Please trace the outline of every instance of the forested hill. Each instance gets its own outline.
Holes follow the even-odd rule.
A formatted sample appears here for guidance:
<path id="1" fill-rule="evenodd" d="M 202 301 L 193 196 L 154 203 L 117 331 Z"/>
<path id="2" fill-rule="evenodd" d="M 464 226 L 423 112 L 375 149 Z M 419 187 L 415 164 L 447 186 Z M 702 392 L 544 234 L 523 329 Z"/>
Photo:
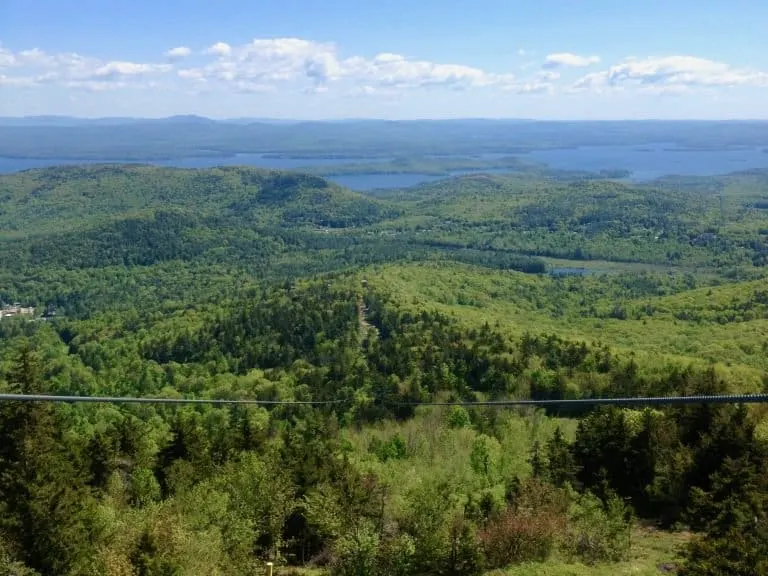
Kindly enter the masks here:
<path id="1" fill-rule="evenodd" d="M 201 171 L 133 166 L 99 166 L 54 168 L 30 171 L 0 178 L 4 203 L 0 215 L 0 241 L 3 245 L 0 265 L 6 269 L 21 270 L 33 267 L 93 268 L 114 265 L 145 265 L 172 260 L 232 264 L 261 268 L 285 251 L 302 250 L 305 236 L 323 242 L 323 232 L 364 226 L 399 215 L 397 210 L 384 203 L 341 188 L 316 176 L 245 168 L 224 168 Z"/>
<path id="2" fill-rule="evenodd" d="M 158 210 L 175 210 L 199 217 L 219 217 L 242 220 L 254 225 L 288 223 L 336 227 L 369 224 L 383 218 L 387 213 L 381 203 L 345 189 L 316 176 L 243 167 L 202 170 L 171 169 L 131 165 L 96 165 L 92 166 L 68 166 L 26 171 L 11 175 L 0 176 L 3 206 L 0 215 L 0 230 L 3 236 L 24 235 L 88 228 L 108 220 L 145 215 Z"/>

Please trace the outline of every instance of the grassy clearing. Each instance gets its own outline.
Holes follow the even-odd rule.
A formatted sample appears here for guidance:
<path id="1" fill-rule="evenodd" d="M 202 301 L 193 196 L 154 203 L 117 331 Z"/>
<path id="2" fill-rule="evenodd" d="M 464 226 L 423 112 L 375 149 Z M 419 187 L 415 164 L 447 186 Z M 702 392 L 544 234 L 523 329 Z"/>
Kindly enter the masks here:
<path id="1" fill-rule="evenodd" d="M 690 535 L 686 533 L 671 533 L 638 527 L 633 530 L 631 556 L 629 560 L 621 563 L 588 566 L 577 563 L 570 563 L 555 559 L 542 563 L 520 565 L 508 569 L 490 572 L 487 576 L 657 576 L 663 573 L 660 567 L 671 568 L 678 565 L 677 550 L 690 539 Z"/>
<path id="2" fill-rule="evenodd" d="M 592 566 L 564 561 L 555 557 L 546 562 L 523 564 L 505 569 L 488 572 L 485 576 L 657 576 L 664 573 L 674 574 L 679 562 L 677 551 L 691 538 L 689 533 L 673 533 L 648 529 L 638 525 L 632 532 L 632 547 L 629 560 L 620 563 L 600 564 Z M 327 572 L 321 569 L 293 568 L 286 567 L 275 570 L 275 576 L 327 576 Z"/>

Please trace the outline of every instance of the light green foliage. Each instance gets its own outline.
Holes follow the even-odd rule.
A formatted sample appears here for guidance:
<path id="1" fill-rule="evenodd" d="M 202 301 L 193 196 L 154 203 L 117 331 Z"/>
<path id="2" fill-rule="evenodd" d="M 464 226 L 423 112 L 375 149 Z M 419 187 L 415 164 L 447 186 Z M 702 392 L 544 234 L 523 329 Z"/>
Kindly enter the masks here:
<path id="1" fill-rule="evenodd" d="M 161 496 L 161 492 L 159 484 L 155 476 L 152 471 L 145 468 L 138 468 L 132 472 L 130 480 L 130 492 L 132 503 L 138 507 L 144 507 L 159 500 Z"/>
<path id="2" fill-rule="evenodd" d="M 450 411 L 447 420 L 449 427 L 457 429 L 467 427 L 470 423 L 469 415 L 464 407 L 458 406 L 453 406 Z"/>
<path id="3" fill-rule="evenodd" d="M 470 460 L 473 470 L 492 484 L 497 472 L 501 446 L 497 440 L 481 434 L 474 439 L 470 456 Z"/>
<path id="4" fill-rule="evenodd" d="M 429 308 L 459 317 L 463 321 L 479 326 L 487 322 L 498 322 L 503 330 L 511 334 L 553 332 L 571 339 L 604 342 L 617 351 L 632 352 L 639 358 L 655 358 L 654 362 L 641 362 L 643 371 L 653 371 L 667 363 L 700 363 L 704 360 L 718 363 L 718 370 L 731 374 L 748 389 L 760 387 L 761 371 L 768 366 L 762 344 L 768 341 L 768 322 L 764 311 L 756 312 L 753 319 L 737 318 L 763 288 L 764 281 L 733 284 L 687 291 L 676 276 L 649 273 L 575 277 L 559 279 L 455 265 L 414 264 L 405 266 L 387 266 L 368 276 L 371 282 L 386 287 L 402 302 L 415 302 L 413 309 Z M 696 319 L 703 307 L 714 308 L 714 302 L 726 321 Z M 626 320 L 611 318 L 610 311 L 619 298 L 629 312 Z M 463 293 L 473 301 L 471 305 L 457 302 Z M 687 295 L 693 295 L 689 304 L 682 298 Z"/>
<path id="5" fill-rule="evenodd" d="M 361 526 L 356 527 L 338 539 L 334 546 L 334 561 L 331 568 L 331 574 L 335 576 L 375 576 L 379 574 L 377 558 L 380 545 L 378 535 L 371 523 L 365 523 Z"/>
<path id="6" fill-rule="evenodd" d="M 619 562 L 627 559 L 630 551 L 631 513 L 625 504 L 617 497 L 611 497 L 605 503 L 588 492 L 580 496 L 571 506 L 568 513 L 567 535 L 564 548 L 566 553 L 589 565 L 601 562 Z"/>

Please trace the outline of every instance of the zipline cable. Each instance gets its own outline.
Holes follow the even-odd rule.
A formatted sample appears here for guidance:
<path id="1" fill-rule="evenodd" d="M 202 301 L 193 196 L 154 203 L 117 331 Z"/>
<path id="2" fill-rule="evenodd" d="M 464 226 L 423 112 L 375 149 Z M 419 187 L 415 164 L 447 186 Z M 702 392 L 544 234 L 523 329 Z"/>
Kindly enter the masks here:
<path id="1" fill-rule="evenodd" d="M 698 404 L 723 404 L 768 403 L 768 394 L 734 394 L 732 395 L 703 395 L 681 396 L 563 399 L 478 401 L 472 402 L 416 402 L 380 401 L 382 405 L 402 407 L 436 406 L 489 407 L 523 407 L 527 406 L 554 407 L 615 405 L 630 406 Z M 350 400 L 300 401 L 244 399 L 163 398 L 135 397 L 86 396 L 0 393 L 0 401 L 74 403 L 155 404 L 251 405 L 336 405 L 348 402 Z"/>
<path id="2" fill-rule="evenodd" d="M 102 403 L 125 404 L 131 403 L 154 404 L 195 404 L 218 405 L 234 405 L 238 404 L 255 405 L 326 405 L 343 403 L 347 400 L 311 401 L 291 401 L 244 399 L 214 399 L 130 397 L 84 396 L 0 393 L 0 401 L 39 402 L 70 403 Z"/>
<path id="3" fill-rule="evenodd" d="M 564 406 L 632 405 L 664 405 L 687 404 L 719 404 L 764 403 L 768 403 L 768 394 L 737 394 L 735 395 L 703 395 L 681 396 L 645 397 L 595 398 L 571 399 L 514 400 L 459 402 L 393 402 L 392 405 L 401 406 L 471 406 L 494 407 L 539 406 L 547 407 Z"/>

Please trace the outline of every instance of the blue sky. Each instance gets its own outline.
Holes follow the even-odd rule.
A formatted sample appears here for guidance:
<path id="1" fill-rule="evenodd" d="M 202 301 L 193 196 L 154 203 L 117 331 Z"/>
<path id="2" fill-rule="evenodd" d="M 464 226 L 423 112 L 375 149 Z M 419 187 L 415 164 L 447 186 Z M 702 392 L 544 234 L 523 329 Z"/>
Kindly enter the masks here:
<path id="1" fill-rule="evenodd" d="M 155 116 L 198 114 L 213 117 L 349 118 L 508 117 L 572 119 L 617 118 L 768 118 L 768 3 L 763 1 L 653 0 L 633 2 L 601 0 L 569 1 L 434 0 L 370 2 L 366 0 L 217 0 L 0 0 L 0 115 Z"/>

